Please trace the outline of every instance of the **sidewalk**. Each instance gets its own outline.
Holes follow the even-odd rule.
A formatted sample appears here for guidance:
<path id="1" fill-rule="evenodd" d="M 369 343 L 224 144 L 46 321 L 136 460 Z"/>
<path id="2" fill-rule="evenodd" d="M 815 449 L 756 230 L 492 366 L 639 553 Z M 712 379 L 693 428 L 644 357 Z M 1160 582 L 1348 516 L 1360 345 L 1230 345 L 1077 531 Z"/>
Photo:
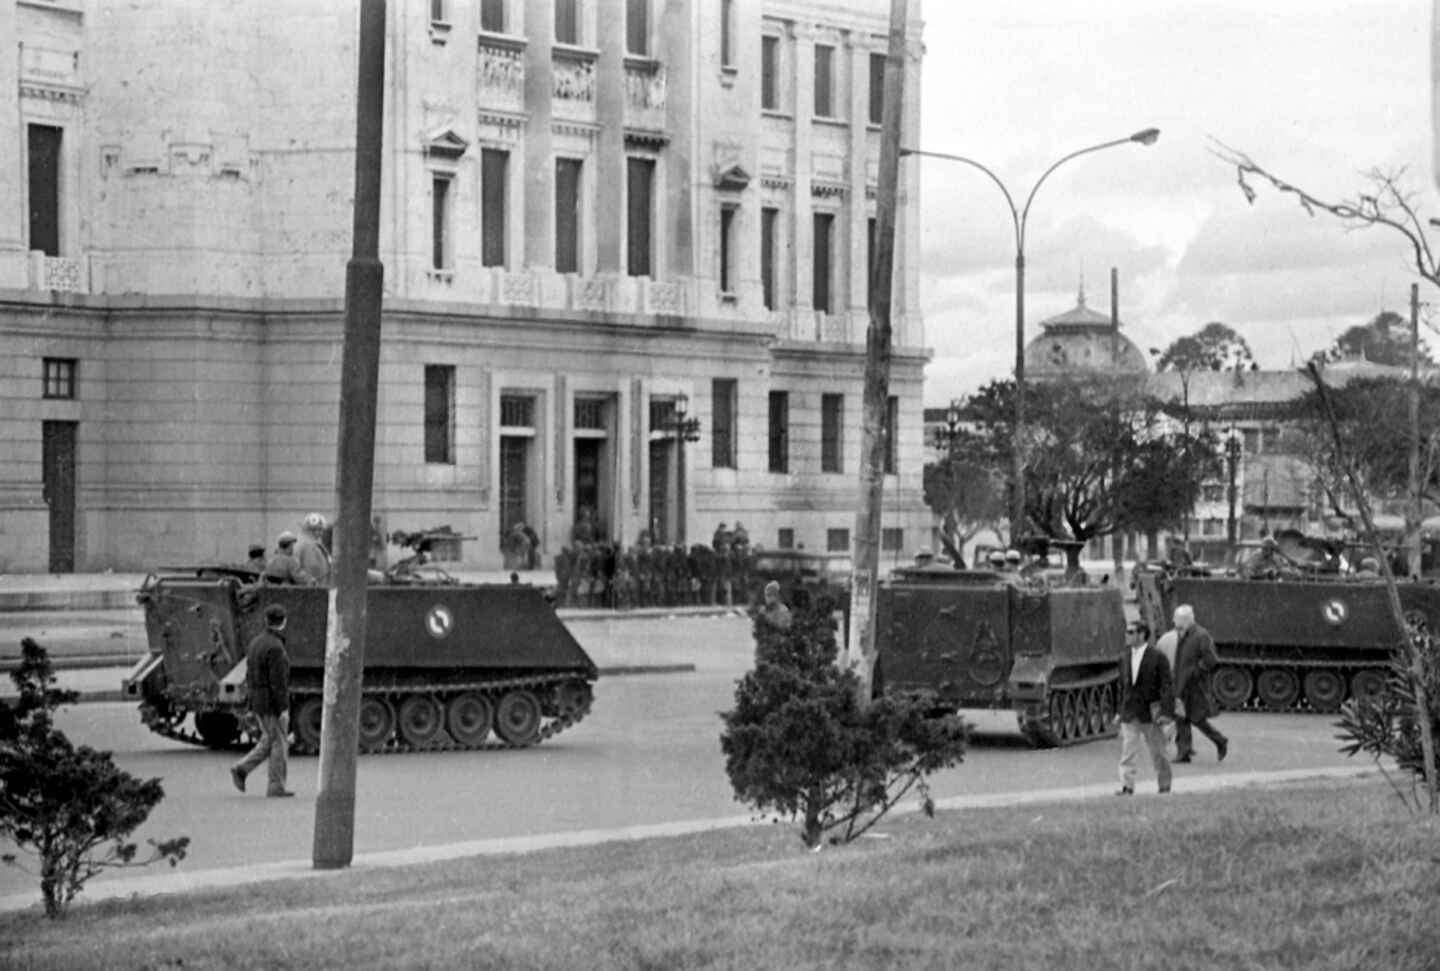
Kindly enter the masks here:
<path id="1" fill-rule="evenodd" d="M 86 888 L 80 900 L 85 904 L 106 900 L 166 895 L 249 885 L 268 881 L 318 878 L 341 879 L 352 873 L 362 879 L 366 871 L 380 868 L 434 863 L 471 857 L 510 855 L 615 842 L 677 836 L 758 825 L 771 825 L 768 816 L 753 815 L 693 820 L 602 830 L 587 830 L 494 839 L 356 854 L 352 866 L 343 871 L 315 869 L 308 859 L 199 871 L 159 871 L 154 875 L 102 881 Z M 1190 776 L 1172 798 L 1183 799 L 1185 795 L 1260 787 L 1277 787 L 1323 780 L 1360 780 L 1375 774 L 1373 766 L 1358 766 Z M 1113 783 L 1075 787 L 1027 790 L 940 799 L 934 805 L 938 811 L 1027 806 L 1112 799 Z M 0 912 L 39 908 L 37 891 L 0 897 Z M 919 811 L 918 800 L 897 805 L 891 812 L 892 818 Z"/>

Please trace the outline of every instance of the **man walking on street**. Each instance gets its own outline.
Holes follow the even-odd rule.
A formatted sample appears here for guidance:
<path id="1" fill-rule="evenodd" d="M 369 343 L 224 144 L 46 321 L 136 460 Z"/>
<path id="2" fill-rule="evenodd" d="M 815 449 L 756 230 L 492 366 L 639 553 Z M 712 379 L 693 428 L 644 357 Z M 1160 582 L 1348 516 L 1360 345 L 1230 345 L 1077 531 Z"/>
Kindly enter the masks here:
<path id="1" fill-rule="evenodd" d="M 295 793 L 286 789 L 289 706 L 289 662 L 283 633 L 287 619 L 284 607 L 273 603 L 265 609 L 266 630 L 256 636 L 247 647 L 247 702 L 252 712 L 258 717 L 261 727 L 260 738 L 252 750 L 230 769 L 232 781 L 239 791 L 244 792 L 247 775 L 268 759 L 268 778 L 267 797 L 291 797 Z"/>
<path id="2" fill-rule="evenodd" d="M 1143 620 L 1127 624 L 1126 637 L 1128 648 L 1121 665 L 1121 702 L 1118 716 L 1121 742 L 1119 769 L 1122 786 L 1116 795 L 1133 796 L 1137 760 L 1142 742 L 1147 748 L 1156 773 L 1159 793 L 1164 794 L 1171 790 L 1171 771 L 1165 750 L 1164 724 L 1171 720 L 1174 704 L 1173 687 L 1169 665 L 1164 656 L 1148 644 L 1150 632 Z"/>
<path id="3" fill-rule="evenodd" d="M 1177 752 L 1176 762 L 1187 763 L 1192 760 L 1193 752 L 1192 726 L 1200 731 L 1215 744 L 1218 761 L 1223 761 L 1228 753 L 1228 738 L 1210 724 L 1209 719 L 1216 712 L 1210 694 L 1211 673 L 1219 662 L 1210 633 L 1195 622 L 1193 608 L 1186 603 L 1175 608 L 1174 625 L 1180 636 L 1176 648 L 1175 673 L 1175 688 L 1181 707 L 1178 714 L 1176 738 Z"/>

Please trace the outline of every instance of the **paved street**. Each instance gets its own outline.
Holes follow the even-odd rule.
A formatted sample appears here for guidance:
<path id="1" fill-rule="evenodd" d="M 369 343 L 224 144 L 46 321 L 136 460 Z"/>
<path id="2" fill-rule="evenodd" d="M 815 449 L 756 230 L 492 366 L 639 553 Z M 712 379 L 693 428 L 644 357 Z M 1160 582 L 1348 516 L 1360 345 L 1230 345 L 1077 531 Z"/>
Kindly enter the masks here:
<path id="1" fill-rule="evenodd" d="M 592 716 L 564 734 L 532 750 L 363 757 L 358 765 L 356 852 L 365 853 L 502 837 L 741 816 L 747 811 L 733 801 L 718 743 L 718 712 L 731 704 L 734 682 L 749 664 L 748 620 L 737 617 L 575 622 L 572 626 L 583 645 L 599 654 L 695 662 L 695 673 L 602 678 Z M 234 792 L 225 771 L 233 756 L 174 743 L 147 733 L 132 704 L 94 702 L 62 711 L 60 725 L 75 741 L 113 750 L 120 765 L 136 775 L 163 777 L 167 794 L 139 838 L 190 835 L 193 847 L 184 868 L 196 870 L 291 860 L 309 860 L 313 834 L 316 759 L 294 758 L 291 781 L 301 798 L 282 802 Z M 934 778 L 936 797 L 1110 784 L 1118 745 L 1112 741 L 1053 751 L 1031 751 L 1020 740 L 1010 713 L 974 713 L 979 734 L 965 765 Z M 1186 776 L 1353 765 L 1336 752 L 1329 719 L 1296 715 L 1226 715 L 1219 721 L 1234 740 L 1231 758 L 1218 767 L 1209 748 L 1193 766 L 1177 768 L 1176 790 L 1184 793 Z M 0 868 L 0 896 L 29 892 L 34 879 L 11 868 Z"/>

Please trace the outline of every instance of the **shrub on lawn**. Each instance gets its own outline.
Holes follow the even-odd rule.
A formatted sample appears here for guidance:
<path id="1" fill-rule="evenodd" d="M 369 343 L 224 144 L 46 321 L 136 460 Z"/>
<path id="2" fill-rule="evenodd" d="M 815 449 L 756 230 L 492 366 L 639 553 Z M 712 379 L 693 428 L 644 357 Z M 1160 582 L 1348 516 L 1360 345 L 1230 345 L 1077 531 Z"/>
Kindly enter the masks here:
<path id="1" fill-rule="evenodd" d="M 1440 758 L 1435 759 L 1436 763 L 1427 767 L 1421 731 L 1422 719 L 1428 719 L 1433 737 L 1440 735 L 1440 643 L 1430 630 L 1422 614 L 1412 612 L 1407 615 L 1407 631 L 1414 653 L 1403 645 L 1392 652 L 1383 689 L 1373 697 L 1349 699 L 1341 709 L 1337 738 L 1344 742 L 1340 751 L 1351 756 L 1363 750 L 1378 762 L 1383 755 L 1393 758 L 1400 769 L 1410 775 L 1412 785 L 1409 794 L 1396 786 L 1396 792 L 1414 809 L 1422 808 L 1416 787 L 1440 769 Z M 1423 687 L 1426 711 L 1422 711 L 1417 682 Z M 1431 804 L 1428 809 L 1433 813 L 1438 808 Z"/>
<path id="2" fill-rule="evenodd" d="M 21 663 L 10 673 L 20 695 L 13 704 L 0 699 L 0 836 L 38 858 L 41 890 L 47 917 L 60 918 L 88 879 L 104 869 L 143 866 L 163 858 L 173 866 L 186 855 L 188 836 L 162 842 L 149 841 L 152 851 L 146 859 L 137 859 L 137 845 L 126 840 L 164 796 L 159 779 L 139 780 L 115 766 L 109 753 L 74 745 L 53 724 L 54 710 L 75 700 L 76 692 L 58 689 L 46 650 L 31 639 L 25 638 Z M 0 857 L 5 863 L 25 869 L 13 852 Z"/>
<path id="3" fill-rule="evenodd" d="M 909 792 L 918 789 L 925 812 L 934 813 L 925 777 L 963 761 L 968 728 L 958 716 L 937 713 L 933 693 L 887 693 L 863 707 L 857 702 L 857 676 L 836 666 L 835 601 L 824 595 L 795 606 L 789 628 L 782 631 L 755 615 L 756 666 L 737 685 L 734 710 L 721 713 L 724 726 L 720 742 L 736 797 L 762 811 L 802 820 L 802 837 L 807 846 L 816 847 L 828 831 L 834 844 L 848 842 L 865 832 Z"/>

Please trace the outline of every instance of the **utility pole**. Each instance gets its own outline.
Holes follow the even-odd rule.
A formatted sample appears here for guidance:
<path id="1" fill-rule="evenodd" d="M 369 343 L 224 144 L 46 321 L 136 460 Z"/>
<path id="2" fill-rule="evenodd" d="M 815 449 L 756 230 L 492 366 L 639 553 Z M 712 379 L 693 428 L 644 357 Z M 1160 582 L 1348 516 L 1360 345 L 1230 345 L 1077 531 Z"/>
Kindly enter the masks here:
<path id="1" fill-rule="evenodd" d="M 358 54 L 357 116 L 352 256 L 346 267 L 345 319 L 336 474 L 337 520 L 335 535 L 335 585 L 329 592 L 319 775 L 312 859 L 317 870 L 347 867 L 353 858 L 358 723 L 366 627 L 366 591 L 373 477 L 383 280 L 378 248 L 382 153 L 386 0 L 361 0 Z"/>
<path id="2" fill-rule="evenodd" d="M 882 124 L 877 193 L 875 254 L 869 277 L 870 306 L 864 386 L 862 437 L 858 500 L 854 531 L 850 621 L 847 646 L 847 664 L 859 676 L 859 704 L 869 704 L 877 652 L 874 627 L 882 512 L 892 334 L 891 310 L 902 113 L 904 106 L 904 82 L 907 60 L 907 0 L 891 0 L 889 41 L 884 74 Z"/>
<path id="3" fill-rule="evenodd" d="M 1408 393 L 1409 445 L 1408 463 L 1409 489 L 1405 527 L 1410 576 L 1420 577 L 1422 569 L 1421 524 L 1422 520 L 1419 467 L 1420 430 L 1419 425 L 1419 295 L 1417 283 L 1412 283 L 1410 296 L 1411 336 L 1411 369 Z"/>

